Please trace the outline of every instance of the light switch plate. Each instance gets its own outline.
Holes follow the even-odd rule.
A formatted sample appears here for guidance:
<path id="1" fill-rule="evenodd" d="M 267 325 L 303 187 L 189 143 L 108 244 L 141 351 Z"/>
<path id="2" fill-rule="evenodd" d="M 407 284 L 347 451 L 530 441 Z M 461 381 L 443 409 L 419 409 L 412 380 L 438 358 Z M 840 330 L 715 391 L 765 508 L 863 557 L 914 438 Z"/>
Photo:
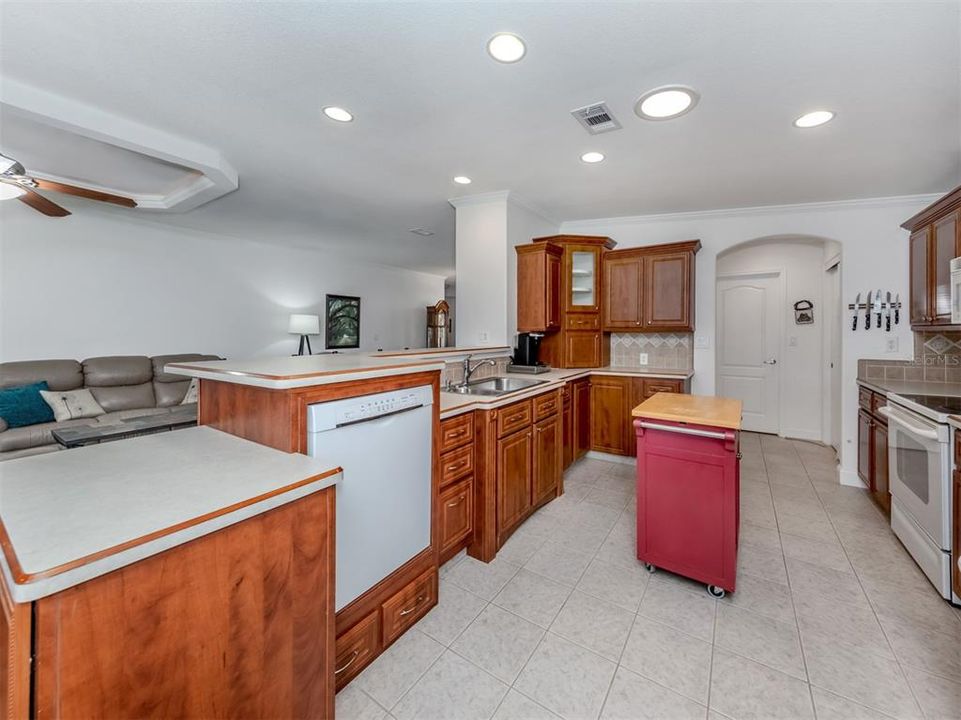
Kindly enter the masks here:
<path id="1" fill-rule="evenodd" d="M 478 338 L 480 342 L 484 342 L 488 341 L 488 333 L 485 331 L 483 331 L 478 333 Z"/>
<path id="2" fill-rule="evenodd" d="M 898 352 L 899 346 L 899 340 L 897 336 L 886 338 L 885 351 L 889 353 L 894 353 Z"/>
<path id="3" fill-rule="evenodd" d="M 798 337 L 796 336 L 789 336 L 788 346 L 791 347 L 797 347 L 798 345 Z"/>
<path id="4" fill-rule="evenodd" d="M 708 336 L 704 335 L 695 335 L 694 342 L 694 347 L 697 349 L 706 349 L 710 348 L 710 340 Z"/>
<path id="5" fill-rule="evenodd" d="M 648 363 L 648 354 L 646 353 L 640 353 L 639 356 L 639 364 L 642 365 L 647 365 Z"/>

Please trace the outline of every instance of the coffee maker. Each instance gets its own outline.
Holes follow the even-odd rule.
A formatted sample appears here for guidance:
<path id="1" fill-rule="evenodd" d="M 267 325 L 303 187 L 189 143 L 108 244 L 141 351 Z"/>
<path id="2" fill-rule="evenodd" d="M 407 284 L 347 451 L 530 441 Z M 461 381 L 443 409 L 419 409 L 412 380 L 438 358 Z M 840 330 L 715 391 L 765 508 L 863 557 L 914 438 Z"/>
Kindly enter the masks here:
<path id="1" fill-rule="evenodd" d="M 519 333 L 517 337 L 517 344 L 514 350 L 510 371 L 515 372 L 541 373 L 551 370 L 550 366 L 539 362 L 539 354 L 540 342 L 543 337 L 543 333 Z"/>

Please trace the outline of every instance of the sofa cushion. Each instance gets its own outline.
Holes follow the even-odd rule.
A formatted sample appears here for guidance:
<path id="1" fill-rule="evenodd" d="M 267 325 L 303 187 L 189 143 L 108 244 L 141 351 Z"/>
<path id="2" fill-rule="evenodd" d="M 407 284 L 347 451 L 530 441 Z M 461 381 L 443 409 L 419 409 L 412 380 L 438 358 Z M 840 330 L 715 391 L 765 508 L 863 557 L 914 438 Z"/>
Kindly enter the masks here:
<path id="1" fill-rule="evenodd" d="M 33 384 L 45 380 L 51 390 L 69 390 L 82 387 L 84 379 L 81 364 L 75 360 L 37 360 L 0 363 L 0 388 Z"/>
<path id="2" fill-rule="evenodd" d="M 15 428 L 11 428 L 0 434 L 0 452 L 5 452 L 48 445 L 55 442 L 51 434 L 52 430 L 78 425 L 94 424 L 95 420 L 83 419 L 65 421 L 60 423 L 55 422 L 45 423 Z"/>
<path id="3" fill-rule="evenodd" d="M 171 407 L 181 404 L 184 400 L 192 379 L 179 375 L 164 373 L 163 368 L 170 363 L 219 360 L 219 356 L 198 354 L 158 355 L 152 358 L 154 389 L 157 407 Z"/>
<path id="4" fill-rule="evenodd" d="M 102 387 L 94 386 L 89 388 L 97 401 L 105 411 L 110 412 L 120 410 L 150 408 L 156 407 L 156 403 L 153 388 L 153 382 L 147 382 L 136 385 Z"/>
<path id="5" fill-rule="evenodd" d="M 53 411 L 56 422 L 62 422 L 73 419 L 93 418 L 104 414 L 104 410 L 94 398 L 89 389 L 84 388 L 70 391 L 50 391 L 42 390 L 40 393 L 43 399 Z"/>
<path id="6" fill-rule="evenodd" d="M 14 428 L 53 421 L 55 413 L 42 396 L 42 393 L 47 391 L 48 385 L 44 380 L 33 384 L 0 389 L 0 416 L 9 428 Z"/>
<path id="7" fill-rule="evenodd" d="M 149 358 L 144 356 L 107 356 L 87 359 L 83 361 L 84 385 L 88 387 L 108 387 L 134 385 L 139 385 L 151 381 L 153 376 L 152 366 Z"/>

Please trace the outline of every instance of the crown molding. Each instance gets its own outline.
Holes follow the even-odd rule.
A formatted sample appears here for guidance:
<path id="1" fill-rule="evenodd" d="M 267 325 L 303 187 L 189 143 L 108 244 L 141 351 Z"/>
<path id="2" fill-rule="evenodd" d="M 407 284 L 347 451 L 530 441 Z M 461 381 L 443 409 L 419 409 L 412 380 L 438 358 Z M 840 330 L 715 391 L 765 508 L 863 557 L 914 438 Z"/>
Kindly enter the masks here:
<path id="1" fill-rule="evenodd" d="M 482 204 L 486 204 L 501 201 L 506 202 L 510 195 L 510 191 L 504 190 L 457 197 L 448 199 L 448 202 L 455 208 Z"/>
<path id="2" fill-rule="evenodd" d="M 47 173 L 36 173 L 37 177 L 130 197 L 137 202 L 138 209 L 185 212 L 236 190 L 238 186 L 238 173 L 216 149 L 71 99 L 6 78 L 0 85 L 0 104 L 4 110 L 39 123 L 194 171 L 194 175 L 166 194 L 131 194 L 120 188 L 81 184 L 74 180 Z"/>
<path id="3" fill-rule="evenodd" d="M 562 231 L 583 226 L 588 227 L 600 224 L 645 224 L 677 220 L 774 215 L 789 213 L 860 209 L 876 207 L 889 207 L 912 204 L 927 205 L 941 197 L 944 193 L 908 195 L 820 202 L 747 207 L 710 210 L 599 218 L 563 221 L 561 225 Z"/>

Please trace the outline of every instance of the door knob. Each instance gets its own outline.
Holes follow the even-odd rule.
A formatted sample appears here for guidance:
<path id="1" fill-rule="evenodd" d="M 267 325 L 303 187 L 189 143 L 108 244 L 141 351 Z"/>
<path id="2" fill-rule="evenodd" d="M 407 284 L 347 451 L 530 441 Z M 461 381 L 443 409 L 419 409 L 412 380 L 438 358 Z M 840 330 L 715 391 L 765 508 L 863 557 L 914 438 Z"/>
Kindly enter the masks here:
<path id="1" fill-rule="evenodd" d="M 775 358 L 771 358 L 771 359 L 763 361 L 764 364 L 771 365 L 775 365 L 777 364 L 777 360 Z"/>

